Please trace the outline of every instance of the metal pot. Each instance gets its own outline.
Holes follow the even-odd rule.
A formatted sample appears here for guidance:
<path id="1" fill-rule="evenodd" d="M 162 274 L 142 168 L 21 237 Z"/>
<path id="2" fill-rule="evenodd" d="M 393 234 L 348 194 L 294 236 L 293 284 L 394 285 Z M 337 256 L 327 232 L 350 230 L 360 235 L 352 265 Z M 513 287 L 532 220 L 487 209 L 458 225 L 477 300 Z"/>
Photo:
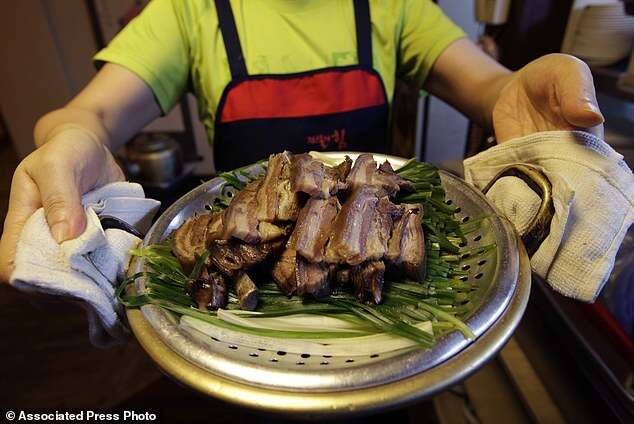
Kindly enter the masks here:
<path id="1" fill-rule="evenodd" d="M 179 144 L 171 137 L 161 134 L 143 135 L 136 138 L 126 147 L 122 157 L 124 166 L 129 177 L 145 186 L 151 187 L 166 188 L 170 186 L 182 177 L 184 173 L 184 163 L 183 154 Z"/>

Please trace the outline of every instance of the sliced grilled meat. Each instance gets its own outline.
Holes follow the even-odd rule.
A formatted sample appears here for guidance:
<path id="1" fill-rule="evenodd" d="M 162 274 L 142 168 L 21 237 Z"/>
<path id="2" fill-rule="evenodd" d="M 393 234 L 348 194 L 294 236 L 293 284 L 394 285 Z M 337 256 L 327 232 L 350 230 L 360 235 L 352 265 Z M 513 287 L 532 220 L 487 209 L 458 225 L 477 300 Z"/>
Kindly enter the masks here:
<path id="1" fill-rule="evenodd" d="M 350 281 L 350 275 L 351 271 L 350 268 L 339 268 L 336 272 L 335 276 L 335 280 L 338 284 L 343 285 L 347 285 Z"/>
<path id="2" fill-rule="evenodd" d="M 210 259 L 213 264 L 219 271 L 228 276 L 235 276 L 242 272 L 246 271 L 257 265 L 267 261 L 272 258 L 280 252 L 284 245 L 284 240 L 280 240 L 273 242 L 262 243 L 254 245 L 233 239 L 231 240 L 214 240 L 209 247 L 210 251 Z"/>
<path id="3" fill-rule="evenodd" d="M 207 226 L 207 231 L 206 244 L 208 247 L 212 240 L 221 239 L 223 234 L 223 212 L 217 212 L 212 214 L 211 213 L 211 218 Z"/>
<path id="4" fill-rule="evenodd" d="M 256 216 L 259 221 L 267 222 L 271 223 L 277 221 L 293 221 L 297 219 L 297 215 L 299 211 L 299 198 L 297 194 L 291 190 L 291 164 L 294 157 L 290 152 L 286 151 L 282 153 L 270 155 L 268 162 L 267 172 L 257 193 L 257 211 Z"/>
<path id="5" fill-rule="evenodd" d="M 253 244 L 260 242 L 261 237 L 258 231 L 257 206 L 257 193 L 259 188 L 262 183 L 262 178 L 251 182 L 233 198 L 228 208 L 225 210 L 223 220 L 224 226 L 223 239 L 236 238 L 245 242 Z"/>
<path id="6" fill-rule="evenodd" d="M 360 302 L 380 304 L 382 300 L 382 289 L 384 281 L 385 265 L 382 261 L 369 261 L 352 268 L 350 272 L 350 279 L 352 283 L 355 294 Z"/>
<path id="7" fill-rule="evenodd" d="M 278 183 L 278 199 L 276 220 L 281 221 L 296 221 L 300 208 L 300 195 L 291 189 L 292 181 L 292 154 L 289 152 L 285 152 L 284 165 Z"/>
<path id="8" fill-rule="evenodd" d="M 227 288 L 224 278 L 220 273 L 214 272 L 210 272 L 204 267 L 199 278 L 190 281 L 187 286 L 187 291 L 197 305 L 199 309 L 204 310 L 210 309 L 215 310 L 226 307 L 227 301 Z"/>
<path id="9" fill-rule="evenodd" d="M 198 257 L 204 253 L 209 243 L 220 236 L 218 229 L 222 227 L 222 213 L 208 214 L 195 215 L 187 220 L 175 231 L 174 236 L 173 252 L 186 272 L 191 271 Z"/>
<path id="10" fill-rule="evenodd" d="M 361 187 L 350 196 L 343 205 L 333 224 L 328 244 L 326 250 L 326 262 L 331 263 L 357 265 L 367 260 L 366 243 L 372 224 L 374 212 L 379 201 L 376 188 L 370 187 Z"/>
<path id="11" fill-rule="evenodd" d="M 258 301 L 258 289 L 247 273 L 241 273 L 234 279 L 236 292 L 237 293 L 241 309 L 252 311 L 256 308 Z"/>
<path id="12" fill-rule="evenodd" d="M 425 246 L 425 242 L 422 224 L 423 210 L 423 206 L 419 204 L 400 204 L 403 211 L 401 217 L 395 221 L 390 240 L 386 257 L 390 272 L 400 276 L 404 275 L 416 281 L 424 281 L 426 269 Z"/>
<path id="13" fill-rule="evenodd" d="M 414 191 L 413 185 L 394 172 L 388 161 L 385 161 L 378 169 L 376 162 L 371 154 L 363 154 L 358 156 L 347 178 L 348 189 L 352 192 L 364 186 L 372 186 L 382 188 L 390 196 L 394 196 L 399 190 Z"/>
<path id="14" fill-rule="evenodd" d="M 315 263 L 324 261 L 325 248 L 328 241 L 333 223 L 341 207 L 336 197 L 331 197 L 327 199 L 311 198 L 302 209 L 295 227 L 294 233 L 296 237 L 296 247 L 297 253 L 309 261 Z"/>
<path id="15" fill-rule="evenodd" d="M 273 266 L 271 275 L 278 287 L 285 295 L 290 296 L 294 294 L 297 290 L 296 270 L 296 232 L 294 231 L 288 241 L 284 250 Z"/>
<path id="16" fill-rule="evenodd" d="M 292 170 L 292 190 L 295 192 L 302 192 L 311 196 L 324 199 L 336 194 L 338 191 L 346 188 L 345 180 L 352 166 L 352 161 L 347 155 L 343 162 L 335 167 L 330 167 L 313 158 L 308 154 L 294 155 Z"/>
<path id="17" fill-rule="evenodd" d="M 319 263 L 312 263 L 297 254 L 296 261 L 297 295 L 310 295 L 316 298 L 328 297 L 331 291 L 330 284 L 330 269 L 329 265 L 323 262 Z"/>
<path id="18" fill-rule="evenodd" d="M 262 221 L 258 226 L 258 231 L 260 235 L 260 242 L 268 242 L 278 240 L 285 237 L 286 233 L 285 228 L 280 227 L 274 224 Z"/>
<path id="19" fill-rule="evenodd" d="M 394 205 L 386 196 L 380 198 L 372 214 L 372 218 L 366 241 L 365 252 L 365 260 L 379 260 L 384 257 L 388 250 L 388 243 L 391 234 L 393 223 L 393 219 L 399 215 L 400 209 Z"/>

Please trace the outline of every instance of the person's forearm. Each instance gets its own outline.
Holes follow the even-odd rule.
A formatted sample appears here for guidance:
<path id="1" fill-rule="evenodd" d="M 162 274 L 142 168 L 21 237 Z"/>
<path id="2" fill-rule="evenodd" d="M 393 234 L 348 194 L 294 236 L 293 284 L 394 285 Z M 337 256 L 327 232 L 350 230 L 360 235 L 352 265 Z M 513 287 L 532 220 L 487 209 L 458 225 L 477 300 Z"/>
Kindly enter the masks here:
<path id="1" fill-rule="evenodd" d="M 489 81 L 478 89 L 475 93 L 482 93 L 478 102 L 473 111 L 468 116 L 484 128 L 491 130 L 493 130 L 493 123 L 492 118 L 493 114 L 493 110 L 499 97 L 501 92 L 514 76 L 516 74 L 508 72 L 508 73 L 500 74 L 494 77 Z"/>
<path id="2" fill-rule="evenodd" d="M 96 139 L 104 145 L 110 148 L 119 144 L 114 141 L 108 132 L 103 123 L 96 113 L 81 109 L 68 106 L 48 113 L 39 119 L 34 130 L 34 138 L 36 147 L 40 147 L 58 134 L 66 129 L 73 128 L 80 128 L 88 132 Z"/>
<path id="3" fill-rule="evenodd" d="M 425 87 L 429 92 L 452 105 L 478 124 L 486 128 L 492 129 L 492 112 L 501 91 L 513 77 L 513 73 L 489 57 L 484 53 L 468 39 L 461 39 L 449 46 L 437 60 L 427 81 Z"/>
<path id="4" fill-rule="evenodd" d="M 50 140 L 65 128 L 81 128 L 114 152 L 146 125 L 160 115 L 160 110 L 151 90 L 144 81 L 127 69 L 113 64 L 106 64 L 89 84 L 63 108 L 51 112 L 45 115 L 38 121 L 34 130 L 35 143 L 39 147 Z"/>

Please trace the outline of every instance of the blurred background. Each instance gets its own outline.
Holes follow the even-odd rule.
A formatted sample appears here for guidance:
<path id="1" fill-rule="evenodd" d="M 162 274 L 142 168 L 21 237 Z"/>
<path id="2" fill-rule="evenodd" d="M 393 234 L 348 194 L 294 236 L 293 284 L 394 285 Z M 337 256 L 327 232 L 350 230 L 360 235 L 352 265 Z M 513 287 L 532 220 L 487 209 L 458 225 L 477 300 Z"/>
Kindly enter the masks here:
<path id="1" fill-rule="evenodd" d="M 410 408 L 373 418 L 370 422 L 389 419 L 415 423 L 570 422 L 620 421 L 634 423 L 634 348 L 631 340 L 634 329 L 634 237 L 631 230 L 620 252 L 613 276 L 600 302 L 587 306 L 556 296 L 537 280 L 526 316 L 516 335 L 496 359 L 459 386 Z M 97 350 L 88 343 L 85 318 L 80 306 L 20 294 L 8 287 L 0 287 L 0 407 L 151 407 L 182 422 L 198 420 L 213 410 L 216 422 L 256 421 L 279 422 L 281 418 L 257 416 L 199 396 L 163 377 L 135 342 L 107 350 Z M 146 0 L 25 0 L 0 2 L 0 230 L 6 212 L 11 177 L 18 162 L 34 149 L 32 133 L 36 120 L 45 113 L 63 105 L 96 74 L 90 58 L 145 7 Z M 491 55 L 513 70 L 544 54 L 555 52 L 573 53 L 591 65 L 601 108 L 606 118 L 606 141 L 634 165 L 634 16 L 634 2 L 626 0 L 438 0 L 445 12 Z M 196 100 L 188 94 L 176 108 L 144 129 L 118 155 L 130 179 L 142 183 L 151 197 L 159 198 L 167 205 L 214 173 L 213 158 L 202 125 L 198 122 Z M 391 154 L 422 159 L 459 173 L 462 159 L 488 148 L 494 139 L 440 100 L 397 83 L 391 136 Z"/>

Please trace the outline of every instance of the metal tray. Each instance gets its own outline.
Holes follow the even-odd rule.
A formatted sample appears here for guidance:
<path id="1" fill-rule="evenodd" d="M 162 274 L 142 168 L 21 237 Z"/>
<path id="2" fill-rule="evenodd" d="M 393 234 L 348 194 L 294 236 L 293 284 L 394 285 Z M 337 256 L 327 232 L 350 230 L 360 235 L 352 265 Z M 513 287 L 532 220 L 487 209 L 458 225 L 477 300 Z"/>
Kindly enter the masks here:
<path id="1" fill-rule="evenodd" d="M 381 409 L 430 395 L 464 378 L 478 368 L 500 349 L 515 329 L 524 311 L 530 290 L 530 267 L 523 247 L 509 222 L 499 216 L 483 195 L 460 179 L 441 171 L 441 180 L 447 192 L 447 199 L 460 208 L 459 219 L 466 219 L 489 215 L 488 225 L 469 237 L 468 247 L 476 248 L 494 242 L 498 248 L 488 256 L 486 262 L 479 261 L 470 263 L 468 279 L 479 286 L 474 298 L 472 311 L 465 321 L 477 336 L 475 341 L 466 340 L 459 332 L 448 333 L 430 350 L 397 351 L 362 357 L 334 357 L 329 355 L 297 354 L 285 353 L 283 340 L 275 351 L 245 342 L 237 344 L 229 340 L 213 340 L 183 329 L 174 315 L 154 305 L 146 305 L 139 310 L 128 310 L 128 318 L 137 339 L 150 355 L 166 372 L 182 382 L 210 395 L 255 408 L 278 412 L 328 415 L 332 413 L 355 412 Z M 146 235 L 143 244 L 150 245 L 163 240 L 193 214 L 201 212 L 219 192 L 223 182 L 219 179 L 214 179 L 195 189 L 180 199 L 163 214 Z M 346 153 L 354 159 L 359 153 L 337 152 L 324 154 L 325 160 L 341 160 Z M 403 164 L 405 159 L 376 154 L 377 162 L 388 158 L 395 168 Z M 144 269 L 139 260 L 130 267 L 132 273 Z M 139 279 L 136 290 L 143 291 L 143 281 Z M 247 169 L 255 172 L 257 167 Z"/>

